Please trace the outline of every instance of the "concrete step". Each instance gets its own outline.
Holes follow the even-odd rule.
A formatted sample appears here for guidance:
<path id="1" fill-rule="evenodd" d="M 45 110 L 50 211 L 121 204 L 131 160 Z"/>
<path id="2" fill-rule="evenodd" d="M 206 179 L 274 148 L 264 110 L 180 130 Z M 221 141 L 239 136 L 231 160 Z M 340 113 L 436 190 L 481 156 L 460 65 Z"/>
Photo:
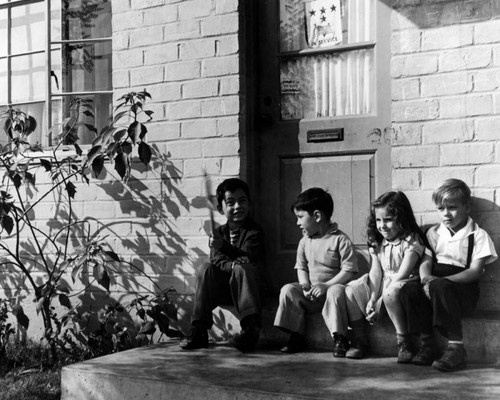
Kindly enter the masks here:
<path id="1" fill-rule="evenodd" d="M 255 353 L 243 354 L 225 344 L 212 344 L 209 349 L 182 351 L 175 341 L 135 349 L 64 367 L 62 371 L 62 400 L 161 400 L 165 399 L 216 400 L 271 400 L 326 399 L 345 400 L 360 399 L 383 400 L 389 399 L 410 400 L 430 399 L 457 400 L 491 400 L 500 398 L 500 376 L 497 365 L 469 365 L 468 369 L 452 373 L 442 373 L 433 368 L 396 364 L 394 357 L 382 358 L 370 358 L 362 360 L 334 359 L 329 352 L 318 352 L 314 351 L 291 355 L 260 348 Z"/>
<path id="2" fill-rule="evenodd" d="M 500 312 L 488 312 L 484 311 L 476 313 L 473 317 L 464 319 L 463 324 L 464 341 L 470 361 L 491 363 L 500 362 Z M 381 317 L 377 323 L 370 328 L 370 341 L 373 354 L 377 356 L 391 356 L 395 357 L 397 353 L 395 331 L 390 319 L 386 315 Z M 214 313 L 215 323 L 210 335 L 216 340 L 228 340 L 240 331 L 239 321 L 232 308 L 217 308 Z M 307 325 L 306 340 L 310 349 L 332 350 L 333 346 L 333 341 L 319 313 L 307 317 Z M 270 304 L 264 308 L 263 317 L 263 328 L 261 334 L 261 344 L 271 348 L 279 348 L 286 344 L 288 336 L 272 326 L 277 308 L 277 304 Z M 436 334 L 436 338 L 443 348 L 447 345 L 445 339 Z"/>

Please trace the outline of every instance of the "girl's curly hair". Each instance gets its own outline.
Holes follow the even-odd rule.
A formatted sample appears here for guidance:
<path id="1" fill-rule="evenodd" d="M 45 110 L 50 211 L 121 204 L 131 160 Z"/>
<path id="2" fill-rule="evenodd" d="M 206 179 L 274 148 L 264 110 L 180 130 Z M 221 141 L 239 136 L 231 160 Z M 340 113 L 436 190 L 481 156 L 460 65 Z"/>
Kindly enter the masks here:
<path id="1" fill-rule="evenodd" d="M 386 207 L 388 212 L 393 215 L 397 224 L 402 228 L 400 237 L 405 237 L 412 233 L 417 233 L 424 243 L 427 243 L 425 236 L 416 221 L 410 202 L 404 193 L 400 191 L 390 191 L 380 196 L 371 204 L 367 227 L 367 241 L 369 247 L 379 247 L 383 240 L 383 237 L 377 229 L 375 211 L 378 208 Z"/>

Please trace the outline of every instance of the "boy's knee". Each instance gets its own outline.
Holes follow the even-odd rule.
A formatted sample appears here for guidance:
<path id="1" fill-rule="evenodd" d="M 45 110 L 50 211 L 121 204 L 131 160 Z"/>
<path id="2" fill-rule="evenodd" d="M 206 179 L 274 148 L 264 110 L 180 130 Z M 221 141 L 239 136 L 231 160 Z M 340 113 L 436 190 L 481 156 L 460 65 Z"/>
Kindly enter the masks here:
<path id="1" fill-rule="evenodd" d="M 346 286 L 341 284 L 336 284 L 328 288 L 326 295 L 327 295 L 327 298 L 332 298 L 332 299 L 336 298 L 343 297 L 345 296 L 346 288 Z"/>
<path id="2" fill-rule="evenodd" d="M 206 276 L 211 274 L 214 268 L 218 268 L 213 264 L 208 262 L 204 262 L 206 263 L 203 263 L 199 270 L 197 272 L 197 278 L 200 279 L 204 278 Z"/>
<path id="3" fill-rule="evenodd" d="M 288 283 L 283 286 L 280 291 L 280 299 L 286 298 L 288 297 L 292 297 L 294 292 L 297 292 L 298 289 L 297 288 L 294 284 L 290 283 Z"/>
<path id="4" fill-rule="evenodd" d="M 258 272 L 257 266 L 251 263 L 244 263 L 242 264 L 234 264 L 233 271 L 232 271 L 234 275 L 240 275 L 257 274 Z"/>
<path id="5" fill-rule="evenodd" d="M 439 278 L 432 280 L 429 284 L 429 292 L 432 293 L 438 293 L 446 291 L 451 288 L 452 284 L 452 282 L 447 279 L 443 278 Z"/>

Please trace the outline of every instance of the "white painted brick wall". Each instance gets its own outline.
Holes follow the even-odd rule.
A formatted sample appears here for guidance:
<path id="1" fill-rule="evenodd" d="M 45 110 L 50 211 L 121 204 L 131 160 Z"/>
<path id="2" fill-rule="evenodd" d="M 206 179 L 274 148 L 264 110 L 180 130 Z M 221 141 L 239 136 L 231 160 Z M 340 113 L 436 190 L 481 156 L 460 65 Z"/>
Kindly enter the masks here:
<path id="1" fill-rule="evenodd" d="M 405 191 L 411 200 L 418 221 L 425 224 L 438 222 L 431 199 L 432 191 L 446 179 L 452 177 L 464 180 L 471 188 L 474 196 L 474 216 L 492 236 L 496 244 L 500 246 L 500 226 L 494 222 L 500 219 L 500 107 L 500 96 L 497 92 L 500 86 L 500 3 L 494 0 L 458 2 L 449 0 L 429 1 L 401 0 L 393 3 L 392 20 L 392 62 L 391 66 L 393 135 L 391 139 L 393 164 L 392 178 L 394 187 Z M 500 284 L 500 273 L 498 268 L 491 268 L 484 280 L 483 285 L 486 291 Z"/>

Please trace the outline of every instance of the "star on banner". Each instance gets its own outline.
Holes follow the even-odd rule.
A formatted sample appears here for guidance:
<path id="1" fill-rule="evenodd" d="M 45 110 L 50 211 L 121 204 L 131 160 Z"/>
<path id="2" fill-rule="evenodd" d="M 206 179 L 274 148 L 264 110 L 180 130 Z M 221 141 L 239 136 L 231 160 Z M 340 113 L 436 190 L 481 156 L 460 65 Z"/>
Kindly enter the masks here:
<path id="1" fill-rule="evenodd" d="M 342 42 L 342 31 L 340 9 L 340 0 L 314 0 L 305 3 L 306 23 L 306 29 L 307 41 L 310 47 L 323 47 L 332 46 Z"/>

